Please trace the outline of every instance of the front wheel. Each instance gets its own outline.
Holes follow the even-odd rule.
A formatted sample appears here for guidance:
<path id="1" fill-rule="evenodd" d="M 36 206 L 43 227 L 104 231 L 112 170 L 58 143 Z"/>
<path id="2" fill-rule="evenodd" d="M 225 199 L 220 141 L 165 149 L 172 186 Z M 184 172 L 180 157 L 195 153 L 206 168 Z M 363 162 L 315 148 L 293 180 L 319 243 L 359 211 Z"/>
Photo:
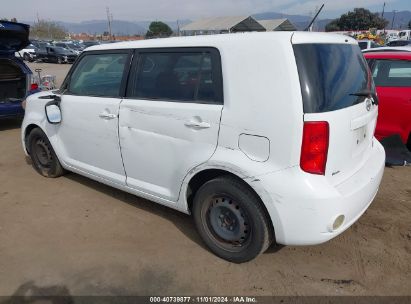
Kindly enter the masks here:
<path id="1" fill-rule="evenodd" d="M 272 241 L 272 227 L 259 199 L 245 184 L 230 176 L 222 176 L 205 183 L 198 191 L 195 196 L 193 207 L 193 214 L 196 225 L 200 235 L 210 250 L 220 257 L 231 262 L 240 263 L 250 261 L 266 250 L 270 245 Z"/>
<path id="2" fill-rule="evenodd" d="M 37 128 L 32 131 L 29 135 L 28 140 L 28 147 L 32 161 L 32 165 L 37 172 L 45 177 L 54 178 L 58 177 L 64 174 L 64 170 L 59 161 L 47 137 L 43 131 Z"/>

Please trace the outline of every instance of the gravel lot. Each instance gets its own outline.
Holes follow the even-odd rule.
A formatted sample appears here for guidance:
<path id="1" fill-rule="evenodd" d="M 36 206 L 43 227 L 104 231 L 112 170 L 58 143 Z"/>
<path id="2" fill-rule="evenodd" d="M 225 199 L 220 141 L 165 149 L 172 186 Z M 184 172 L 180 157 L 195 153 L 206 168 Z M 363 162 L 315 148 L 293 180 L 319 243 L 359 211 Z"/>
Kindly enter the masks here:
<path id="1" fill-rule="evenodd" d="M 20 121 L 0 121 L 0 295 L 44 294 L 77 295 L 411 295 L 411 167 L 386 168 L 381 188 L 374 202 L 364 216 L 344 234 L 323 245 L 308 247 L 271 247 L 267 253 L 250 263 L 239 265 L 228 263 L 216 257 L 203 246 L 190 217 L 172 210 L 95 182 L 75 174 L 69 174 L 58 179 L 47 179 L 39 176 L 25 160 L 20 143 Z M 55 74 L 61 83 L 69 65 L 30 64 L 31 68 L 41 67 L 46 74 Z"/>

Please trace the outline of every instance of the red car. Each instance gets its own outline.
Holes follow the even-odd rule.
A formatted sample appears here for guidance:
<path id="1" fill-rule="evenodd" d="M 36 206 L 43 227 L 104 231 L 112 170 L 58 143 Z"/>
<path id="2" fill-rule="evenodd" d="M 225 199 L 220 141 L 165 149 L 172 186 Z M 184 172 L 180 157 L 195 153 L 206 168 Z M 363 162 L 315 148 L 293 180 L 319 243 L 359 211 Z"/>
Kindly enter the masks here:
<path id="1" fill-rule="evenodd" d="M 411 52 L 373 52 L 364 54 L 369 64 L 376 87 L 379 99 L 379 114 L 376 131 L 376 137 L 380 140 L 387 137 L 398 134 L 401 138 L 404 144 L 411 150 Z"/>

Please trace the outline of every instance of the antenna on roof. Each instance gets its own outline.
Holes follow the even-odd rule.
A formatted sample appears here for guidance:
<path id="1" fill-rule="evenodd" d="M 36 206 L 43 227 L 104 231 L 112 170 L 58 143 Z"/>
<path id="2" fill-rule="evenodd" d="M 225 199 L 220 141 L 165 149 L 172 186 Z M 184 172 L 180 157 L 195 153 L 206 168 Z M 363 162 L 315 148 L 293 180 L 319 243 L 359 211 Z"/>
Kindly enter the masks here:
<path id="1" fill-rule="evenodd" d="M 326 4 L 322 4 L 321 8 L 318 11 L 312 20 L 309 24 L 305 29 L 304 31 L 310 31 L 311 27 L 324 7 L 325 5 Z"/>

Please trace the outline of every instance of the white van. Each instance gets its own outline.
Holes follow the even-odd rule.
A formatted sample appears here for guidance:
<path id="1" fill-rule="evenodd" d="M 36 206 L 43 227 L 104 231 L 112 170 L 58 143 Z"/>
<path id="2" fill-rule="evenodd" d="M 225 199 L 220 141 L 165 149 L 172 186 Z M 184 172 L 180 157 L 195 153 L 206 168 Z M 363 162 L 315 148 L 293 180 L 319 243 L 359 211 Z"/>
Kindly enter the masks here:
<path id="1" fill-rule="evenodd" d="M 220 257 L 238 263 L 251 260 L 268 248 L 272 242 L 288 245 L 307 245 L 320 244 L 337 236 L 353 224 L 367 209 L 376 195 L 384 170 L 385 152 L 374 136 L 378 109 L 372 78 L 356 41 L 341 35 L 299 32 L 274 32 L 270 33 L 248 33 L 149 40 L 96 46 L 86 49 L 73 66 L 59 91 L 40 93 L 28 98 L 22 130 L 22 139 L 25 152 L 31 157 L 34 168 L 45 177 L 59 177 L 66 171 L 74 172 L 155 202 L 193 215 L 200 235 L 211 250 Z"/>
<path id="2" fill-rule="evenodd" d="M 403 30 L 398 33 L 399 40 L 411 40 L 411 30 Z"/>

